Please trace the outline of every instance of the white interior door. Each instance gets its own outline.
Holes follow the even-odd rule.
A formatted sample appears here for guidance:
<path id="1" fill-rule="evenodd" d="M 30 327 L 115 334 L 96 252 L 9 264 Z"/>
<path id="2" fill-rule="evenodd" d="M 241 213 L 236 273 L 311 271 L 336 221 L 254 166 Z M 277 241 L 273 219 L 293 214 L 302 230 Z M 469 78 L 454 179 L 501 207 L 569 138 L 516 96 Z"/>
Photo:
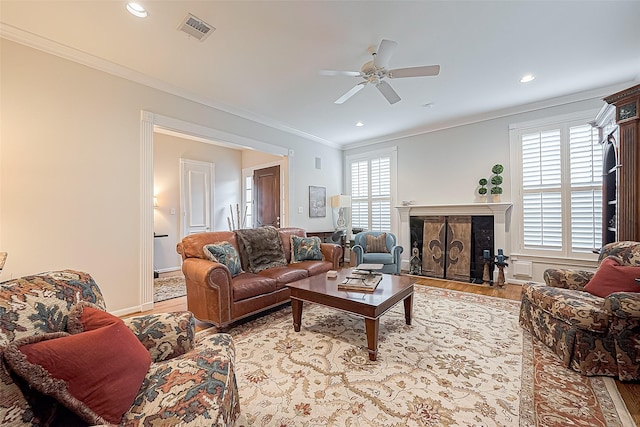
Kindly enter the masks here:
<path id="1" fill-rule="evenodd" d="M 213 187 L 214 167 L 213 163 L 204 162 L 185 159 L 180 160 L 182 223 L 182 237 L 192 234 L 209 231 L 213 222 L 212 214 L 213 210 Z"/>

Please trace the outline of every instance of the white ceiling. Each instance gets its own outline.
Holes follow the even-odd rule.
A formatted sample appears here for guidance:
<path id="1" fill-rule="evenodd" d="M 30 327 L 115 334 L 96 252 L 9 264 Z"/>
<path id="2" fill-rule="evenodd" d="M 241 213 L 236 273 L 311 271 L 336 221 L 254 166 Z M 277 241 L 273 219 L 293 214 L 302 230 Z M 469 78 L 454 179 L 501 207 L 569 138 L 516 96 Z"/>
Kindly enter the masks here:
<path id="1" fill-rule="evenodd" d="M 346 147 L 408 135 L 498 115 L 522 105 L 521 109 L 553 104 L 555 98 L 587 91 L 585 97 L 602 88 L 640 81 L 640 1 L 210 1 L 139 1 L 150 13 L 144 20 L 127 13 L 124 1 L 0 1 L 0 6 L 1 36 L 45 49 L 102 64 L 114 65 L 121 75 L 132 75 L 143 81 L 270 125 L 338 147 Z M 383 38 L 396 41 L 399 45 L 389 63 L 390 68 L 441 64 L 440 76 L 387 80 L 403 100 L 391 106 L 373 86 L 368 86 L 340 106 L 332 102 L 362 80 L 356 77 L 319 75 L 321 70 L 357 70 L 371 58 L 367 48 L 378 45 Z M 201 43 L 176 29 L 188 12 L 217 28 L 210 37 Z M 533 73 L 537 78 L 527 85 L 518 82 L 525 73 Z M 579 94 L 562 100 L 581 98 Z M 356 127 L 358 120 L 366 126 Z"/>

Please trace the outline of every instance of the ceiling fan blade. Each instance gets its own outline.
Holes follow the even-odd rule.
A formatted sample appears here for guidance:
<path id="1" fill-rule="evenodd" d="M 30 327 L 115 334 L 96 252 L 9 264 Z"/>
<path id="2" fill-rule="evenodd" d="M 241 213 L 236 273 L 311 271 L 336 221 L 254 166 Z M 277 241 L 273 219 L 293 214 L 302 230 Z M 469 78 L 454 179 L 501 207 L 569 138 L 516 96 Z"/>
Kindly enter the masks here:
<path id="1" fill-rule="evenodd" d="M 429 66 L 425 66 L 404 68 L 396 69 L 388 71 L 388 77 L 391 78 L 420 77 L 421 76 L 435 76 L 439 74 L 440 70 L 440 65 L 431 65 Z"/>
<path id="2" fill-rule="evenodd" d="M 323 76 L 350 76 L 357 77 L 362 75 L 362 73 L 358 71 L 351 71 L 329 70 L 321 70 L 320 69 L 319 74 Z"/>
<path id="3" fill-rule="evenodd" d="M 335 101 L 333 102 L 336 104 L 341 104 L 343 103 L 362 89 L 363 89 L 367 82 L 362 82 L 355 86 L 342 96 Z"/>
<path id="4" fill-rule="evenodd" d="M 379 82 L 376 86 L 378 89 L 387 100 L 390 104 L 394 104 L 401 100 L 399 96 L 395 91 L 389 84 L 384 81 Z"/>
<path id="5" fill-rule="evenodd" d="M 379 48 L 374 57 L 374 66 L 382 68 L 386 67 L 398 44 L 394 41 L 383 39 L 380 44 Z"/>

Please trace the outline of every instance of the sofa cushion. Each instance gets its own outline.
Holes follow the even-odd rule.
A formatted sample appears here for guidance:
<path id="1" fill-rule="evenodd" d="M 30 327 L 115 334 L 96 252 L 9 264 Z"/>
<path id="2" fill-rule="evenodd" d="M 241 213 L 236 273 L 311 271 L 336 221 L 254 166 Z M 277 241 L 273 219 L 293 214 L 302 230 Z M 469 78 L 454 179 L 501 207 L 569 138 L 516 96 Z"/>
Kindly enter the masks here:
<path id="1" fill-rule="evenodd" d="M 176 250 L 184 258 L 194 258 L 207 259 L 203 250 L 203 246 L 207 244 L 225 241 L 228 242 L 238 250 L 239 248 L 235 231 L 215 231 L 213 232 L 205 232 L 192 234 L 184 237 L 177 246 Z"/>
<path id="2" fill-rule="evenodd" d="M 243 270 L 253 273 L 258 273 L 265 269 L 287 265 L 281 240 L 277 229 L 272 226 L 267 226 L 254 229 L 247 229 L 237 230 L 236 233 L 242 256 Z"/>
<path id="3" fill-rule="evenodd" d="M 233 278 L 242 272 L 240 257 L 234 246 L 228 242 L 224 241 L 216 243 L 204 245 L 203 250 L 206 257 L 212 261 L 225 265 Z"/>
<path id="4" fill-rule="evenodd" d="M 387 237 L 387 233 L 381 233 L 380 235 L 376 236 L 369 234 L 365 235 L 366 241 L 366 245 L 365 252 L 370 253 L 389 253 L 386 243 Z"/>
<path id="5" fill-rule="evenodd" d="M 316 236 L 310 237 L 300 237 L 292 235 L 290 236 L 291 252 L 291 262 L 294 263 L 307 260 L 322 260 L 323 256 L 321 250 L 321 243 L 320 238 Z"/>
<path id="6" fill-rule="evenodd" d="M 608 330 L 611 320 L 611 316 L 604 308 L 604 299 L 586 292 L 561 288 L 550 287 L 540 284 L 528 284 L 523 287 L 523 292 L 532 304 L 540 309 L 545 311 L 554 317 L 562 320 L 579 328 L 595 332 L 600 332 L 604 333 Z"/>
<path id="7" fill-rule="evenodd" d="M 269 277 L 276 280 L 278 289 L 283 287 L 286 284 L 309 277 L 307 270 L 303 269 L 295 268 L 297 265 L 290 267 L 276 267 L 261 271 L 259 274 L 262 276 Z"/>
<path id="8" fill-rule="evenodd" d="M 333 263 L 330 261 L 302 261 L 297 263 L 290 265 L 290 268 L 303 269 L 307 271 L 309 276 L 319 275 L 325 273 L 333 268 Z"/>
<path id="9" fill-rule="evenodd" d="M 233 301 L 238 301 L 257 296 L 273 292 L 276 290 L 276 280 L 272 278 L 251 273 L 243 272 L 232 279 Z"/>
<path id="10" fill-rule="evenodd" d="M 609 257 L 603 260 L 591 280 L 585 285 L 584 290 L 594 295 L 604 298 L 615 292 L 640 292 L 640 285 L 634 280 L 640 277 L 640 267 L 636 266 L 621 265 L 618 259 L 614 257 Z"/>
<path id="11" fill-rule="evenodd" d="M 149 354 L 146 349 L 120 319 L 98 309 L 84 308 L 85 313 L 90 310 L 96 324 L 108 325 L 73 335 L 63 332 L 51 333 L 23 338 L 15 341 L 5 349 L 5 359 L 12 370 L 28 382 L 30 386 L 39 392 L 53 397 L 87 422 L 94 424 L 119 423 L 123 414 L 130 408 L 151 363 Z"/>
<path id="12" fill-rule="evenodd" d="M 366 263 L 381 264 L 393 264 L 394 262 L 393 254 L 387 253 L 367 253 L 366 258 Z"/>

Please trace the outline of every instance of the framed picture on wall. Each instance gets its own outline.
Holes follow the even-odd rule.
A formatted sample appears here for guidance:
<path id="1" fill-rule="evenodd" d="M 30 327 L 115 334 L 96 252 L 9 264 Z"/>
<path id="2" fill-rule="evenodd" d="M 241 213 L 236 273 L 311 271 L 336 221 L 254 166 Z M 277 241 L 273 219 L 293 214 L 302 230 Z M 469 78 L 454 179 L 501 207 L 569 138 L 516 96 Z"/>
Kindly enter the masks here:
<path id="1" fill-rule="evenodd" d="M 326 217 L 326 187 L 309 186 L 309 218 L 320 217 Z"/>

